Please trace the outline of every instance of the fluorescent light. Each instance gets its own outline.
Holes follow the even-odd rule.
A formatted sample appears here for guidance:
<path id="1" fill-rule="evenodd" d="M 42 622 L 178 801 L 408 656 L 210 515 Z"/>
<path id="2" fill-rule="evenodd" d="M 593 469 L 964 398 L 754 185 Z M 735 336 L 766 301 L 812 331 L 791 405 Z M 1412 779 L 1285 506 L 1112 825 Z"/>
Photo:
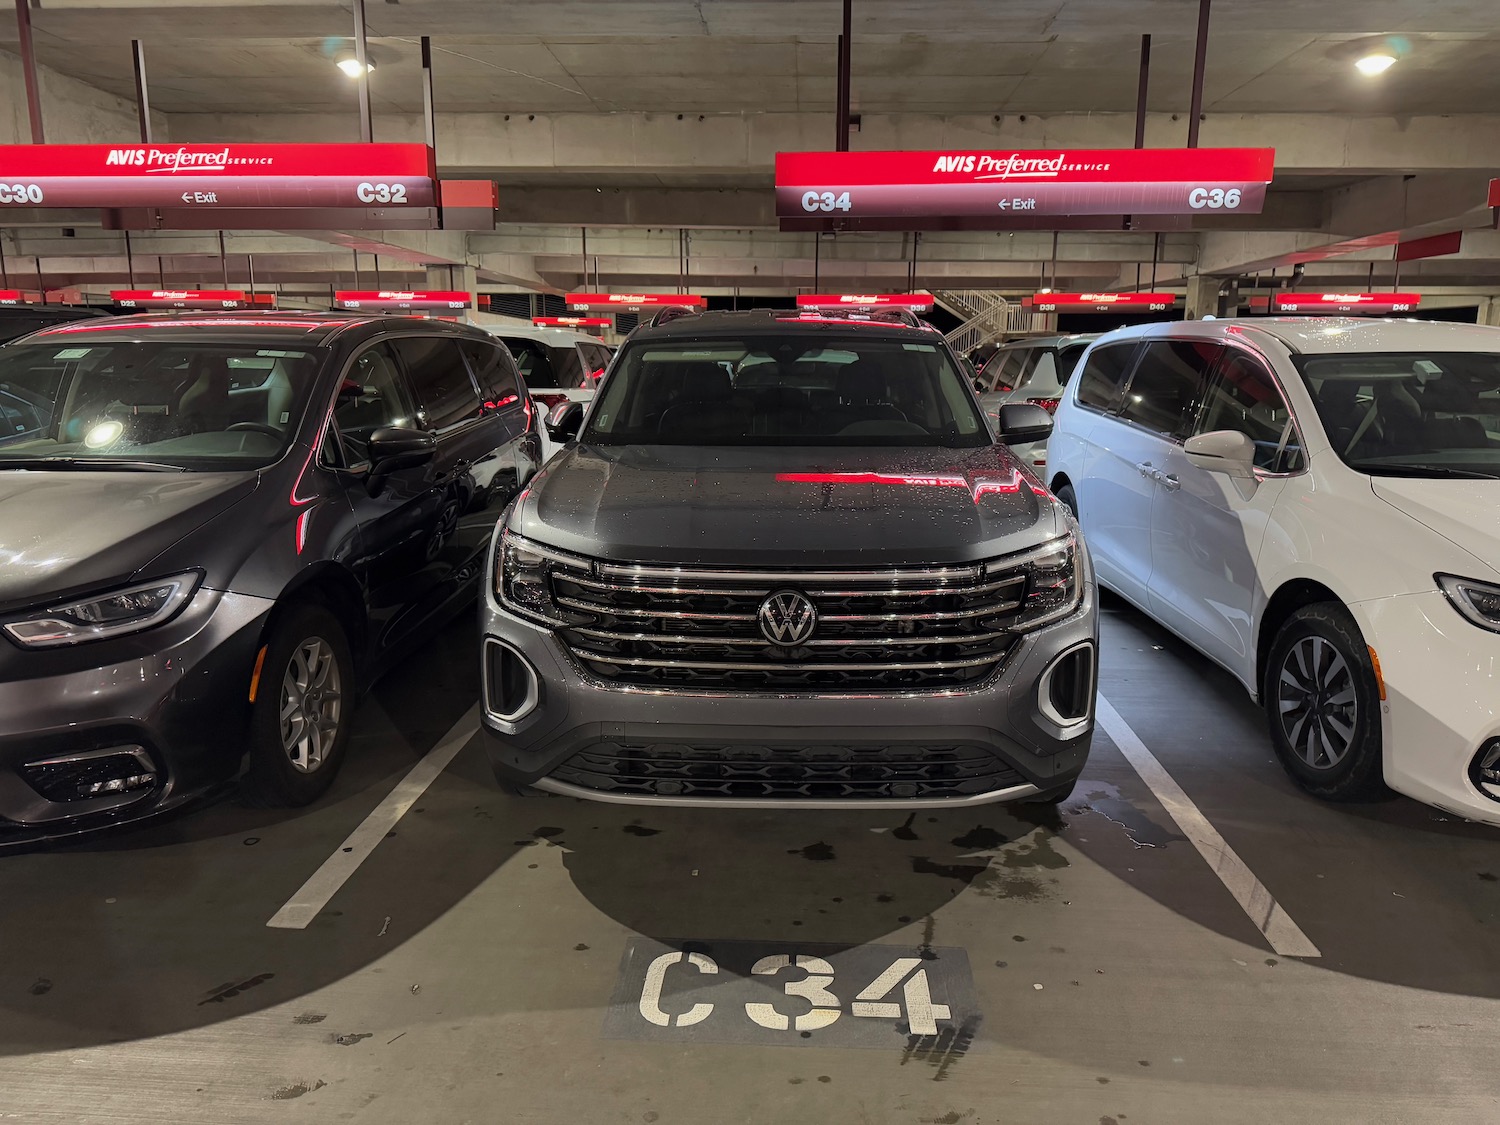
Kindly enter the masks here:
<path id="1" fill-rule="evenodd" d="M 360 65 L 356 57 L 352 55 L 338 59 L 336 66 L 349 78 L 358 78 L 360 74 Z M 365 67 L 366 74 L 376 68 L 374 63 L 367 60 Z"/>
<path id="2" fill-rule="evenodd" d="M 1397 58 L 1393 54 L 1383 53 L 1375 53 L 1363 57 L 1356 61 L 1355 66 L 1365 76 L 1375 76 L 1383 73 L 1397 62 Z"/>

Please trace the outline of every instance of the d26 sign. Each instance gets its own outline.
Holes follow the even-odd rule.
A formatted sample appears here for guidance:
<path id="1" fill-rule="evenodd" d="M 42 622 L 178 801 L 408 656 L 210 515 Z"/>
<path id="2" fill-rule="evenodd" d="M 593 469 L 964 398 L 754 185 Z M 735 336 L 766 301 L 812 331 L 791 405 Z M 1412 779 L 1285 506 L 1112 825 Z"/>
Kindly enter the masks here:
<path id="1" fill-rule="evenodd" d="M 787 943 L 710 941 L 667 944 L 637 937 L 628 943 L 604 1027 L 605 1037 L 666 1041 L 850 1047 L 883 1047 L 978 1023 L 979 1013 L 967 956 L 962 948 L 871 945 L 849 947 Z"/>

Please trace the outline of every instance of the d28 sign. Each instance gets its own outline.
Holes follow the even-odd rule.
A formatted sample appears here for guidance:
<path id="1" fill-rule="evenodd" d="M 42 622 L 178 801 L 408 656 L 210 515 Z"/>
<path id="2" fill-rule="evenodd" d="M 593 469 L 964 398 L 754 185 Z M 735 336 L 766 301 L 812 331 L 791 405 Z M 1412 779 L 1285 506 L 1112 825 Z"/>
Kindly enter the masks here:
<path id="1" fill-rule="evenodd" d="M 636 937 L 628 943 L 604 1028 L 604 1036 L 668 1042 L 710 1042 L 790 1046 L 885 1047 L 978 1025 L 979 1010 L 966 953 L 961 948 L 870 945 L 851 947 L 728 941 L 689 942 L 671 945 Z"/>

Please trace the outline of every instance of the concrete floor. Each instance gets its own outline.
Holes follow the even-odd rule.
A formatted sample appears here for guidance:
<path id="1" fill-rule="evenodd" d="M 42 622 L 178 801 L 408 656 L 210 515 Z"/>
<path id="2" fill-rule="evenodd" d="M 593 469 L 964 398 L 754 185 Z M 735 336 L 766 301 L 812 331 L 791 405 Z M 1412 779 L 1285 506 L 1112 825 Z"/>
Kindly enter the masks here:
<path id="1" fill-rule="evenodd" d="M 330 800 L 297 814 L 257 812 L 226 801 L 161 824 L 62 850 L 0 857 L 0 1120 L 34 1122 L 705 1123 L 816 1120 L 884 1125 L 1202 1125 L 1500 1121 L 1492 1030 L 1500 1013 L 1500 852 L 1495 831 L 1453 821 L 1407 800 L 1343 808 L 1302 797 L 1272 761 L 1260 714 L 1235 684 L 1130 609 L 1106 604 L 1102 692 L 1323 955 L 1280 958 L 1108 738 L 1100 734 L 1084 783 L 1061 813 L 777 814 L 644 810 L 501 795 L 475 746 L 466 746 L 306 930 L 267 929 L 266 922 L 469 707 L 476 692 L 472 627 L 466 620 L 380 685 L 361 710 L 355 750 Z M 795 1017 L 809 1005 L 780 995 L 801 973 L 745 980 L 744 958 L 775 950 L 821 956 L 846 976 L 831 986 L 845 1011 L 831 1027 L 807 1034 L 758 1028 L 743 1012 L 747 994 Z M 856 1019 L 850 1002 L 878 967 L 908 954 L 931 966 L 933 999 L 966 1016 L 921 1039 L 900 1019 Z M 707 979 L 686 964 L 671 968 L 659 1008 L 678 1016 L 700 1000 L 716 1006 L 701 1023 L 660 1028 L 639 1015 L 644 960 L 690 941 L 725 961 L 725 971 Z"/>

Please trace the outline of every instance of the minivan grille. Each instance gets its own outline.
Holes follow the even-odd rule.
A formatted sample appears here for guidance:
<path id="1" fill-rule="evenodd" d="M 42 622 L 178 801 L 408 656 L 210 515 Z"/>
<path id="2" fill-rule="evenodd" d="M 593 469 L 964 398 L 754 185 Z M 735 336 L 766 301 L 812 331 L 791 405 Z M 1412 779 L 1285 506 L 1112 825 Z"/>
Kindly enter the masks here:
<path id="1" fill-rule="evenodd" d="M 599 677 L 613 682 L 701 690 L 788 692 L 937 690 L 977 685 L 1000 668 L 1015 639 L 1011 628 L 1026 595 L 1027 575 L 1023 569 L 987 574 L 984 565 L 844 571 L 738 571 L 695 568 L 633 566 L 599 563 L 588 576 L 562 568 L 551 572 L 555 602 L 573 619 L 559 631 L 572 653 Z M 794 591 L 810 601 L 817 614 L 813 634 L 797 646 L 772 643 L 762 631 L 758 612 L 773 592 Z"/>

